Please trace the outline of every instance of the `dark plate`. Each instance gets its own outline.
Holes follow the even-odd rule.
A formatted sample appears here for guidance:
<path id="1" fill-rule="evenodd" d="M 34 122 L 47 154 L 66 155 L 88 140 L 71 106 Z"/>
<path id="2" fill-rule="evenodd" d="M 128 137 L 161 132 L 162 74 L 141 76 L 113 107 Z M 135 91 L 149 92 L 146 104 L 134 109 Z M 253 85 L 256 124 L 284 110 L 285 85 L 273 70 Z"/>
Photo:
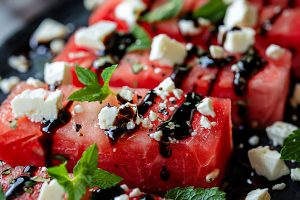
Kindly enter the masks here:
<path id="1" fill-rule="evenodd" d="M 31 76 L 41 79 L 43 78 L 43 71 L 44 63 L 52 59 L 52 55 L 48 52 L 47 48 L 43 46 L 36 49 L 31 49 L 29 44 L 30 38 L 33 32 L 44 18 L 49 17 L 57 20 L 65 24 L 69 24 L 74 30 L 80 26 L 86 25 L 88 20 L 89 14 L 84 8 L 82 4 L 82 0 L 66 0 L 45 12 L 22 29 L 17 32 L 4 43 L 0 48 L 0 73 L 1 77 L 8 77 L 12 75 L 16 75 L 20 77 L 24 80 Z M 227 192 L 227 199 L 243 199 L 248 192 L 256 188 L 263 188 L 268 187 L 273 200 L 293 200 L 300 199 L 300 182 L 293 182 L 288 175 L 273 182 L 269 182 L 263 177 L 255 175 L 249 164 L 247 155 L 247 151 L 253 147 L 248 144 L 248 139 L 253 135 L 260 135 L 260 145 L 271 145 L 265 135 L 264 131 L 253 131 L 244 127 L 243 130 L 234 131 L 234 136 L 235 150 L 224 182 L 222 188 Z M 30 58 L 31 65 L 30 69 L 27 73 L 21 74 L 9 67 L 7 63 L 8 56 L 13 55 L 23 54 Z M 287 106 L 286 121 L 290 121 L 299 126 L 300 122 L 293 122 L 291 118 L 292 114 L 296 114 L 300 113 L 300 109 L 294 110 Z M 287 185 L 285 189 L 281 191 L 272 191 L 271 189 L 273 185 L 283 182 Z M 0 93 L 0 102 L 2 102 L 6 95 Z M 287 163 L 291 167 L 299 166 L 294 163 Z M 240 148 L 240 144 L 243 144 L 244 148 Z"/>

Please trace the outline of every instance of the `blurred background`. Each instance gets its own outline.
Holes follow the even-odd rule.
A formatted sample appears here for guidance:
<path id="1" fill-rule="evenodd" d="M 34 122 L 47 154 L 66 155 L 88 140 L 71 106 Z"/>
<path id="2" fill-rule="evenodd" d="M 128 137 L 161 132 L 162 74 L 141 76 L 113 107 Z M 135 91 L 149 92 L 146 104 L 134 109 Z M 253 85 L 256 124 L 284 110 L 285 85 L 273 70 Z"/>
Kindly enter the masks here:
<path id="1" fill-rule="evenodd" d="M 41 14 L 44 11 L 54 6 L 58 1 L 62 3 L 67 0 L 0 0 L 0 25 L 1 29 L 0 34 L 0 45 L 12 34 L 15 32 L 36 16 Z"/>

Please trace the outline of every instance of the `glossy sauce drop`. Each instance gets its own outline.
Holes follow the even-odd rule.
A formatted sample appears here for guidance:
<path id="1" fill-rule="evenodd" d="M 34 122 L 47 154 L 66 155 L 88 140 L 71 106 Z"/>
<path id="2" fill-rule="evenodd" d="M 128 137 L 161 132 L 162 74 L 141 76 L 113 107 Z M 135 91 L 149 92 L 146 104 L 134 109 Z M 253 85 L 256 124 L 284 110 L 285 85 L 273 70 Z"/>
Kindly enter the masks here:
<path id="1" fill-rule="evenodd" d="M 157 95 L 154 90 L 150 90 L 146 95 L 143 100 L 138 106 L 138 113 L 141 115 L 143 115 L 147 113 L 149 109 L 154 103 L 154 101 L 157 96 Z"/>
<path id="2" fill-rule="evenodd" d="M 166 181 L 168 181 L 170 177 L 170 173 L 166 165 L 163 165 L 161 170 L 160 175 L 161 180 Z"/>
<path id="3" fill-rule="evenodd" d="M 113 198 L 121 195 L 125 193 L 125 191 L 119 186 L 113 186 L 113 187 L 105 189 L 97 189 L 97 190 L 92 192 L 91 199 L 92 200 L 108 200 L 115 199 Z"/>

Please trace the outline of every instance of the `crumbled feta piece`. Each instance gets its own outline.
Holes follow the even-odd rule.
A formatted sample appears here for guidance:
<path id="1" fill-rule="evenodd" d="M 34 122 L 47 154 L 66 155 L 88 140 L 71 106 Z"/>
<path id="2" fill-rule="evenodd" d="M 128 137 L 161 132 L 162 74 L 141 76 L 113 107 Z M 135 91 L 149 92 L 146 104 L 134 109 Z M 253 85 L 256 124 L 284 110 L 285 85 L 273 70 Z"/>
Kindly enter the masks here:
<path id="1" fill-rule="evenodd" d="M 231 27 L 237 26 L 242 27 L 254 27 L 257 22 L 258 11 L 256 7 L 247 2 L 247 0 L 240 0 L 236 1 L 232 1 L 234 2 L 227 8 L 226 13 L 224 19 L 224 25 Z"/>
<path id="2" fill-rule="evenodd" d="M 232 53 L 243 53 L 247 51 L 255 42 L 255 32 L 253 29 L 249 28 L 243 28 L 240 30 L 232 30 L 227 32 L 226 37 L 224 43 L 224 49 Z"/>
<path id="3" fill-rule="evenodd" d="M 85 9 L 90 10 L 88 11 L 93 10 L 95 9 L 104 2 L 104 0 L 85 0 L 83 1 Z"/>
<path id="4" fill-rule="evenodd" d="M 65 44 L 64 40 L 60 39 L 56 39 L 52 41 L 51 41 L 50 45 L 50 49 L 54 54 L 58 54 L 64 49 L 65 45 Z"/>
<path id="5" fill-rule="evenodd" d="M 214 45 L 210 45 L 209 50 L 210 52 L 210 56 L 211 54 L 212 58 L 219 59 L 224 58 L 224 53 L 225 53 L 223 48 L 220 46 Z"/>
<path id="6" fill-rule="evenodd" d="M 33 37 L 37 42 L 42 43 L 50 42 L 52 40 L 59 38 L 63 38 L 67 35 L 69 31 L 67 27 L 64 25 L 52 19 L 48 18 L 41 23 L 35 32 L 34 31 Z"/>
<path id="7" fill-rule="evenodd" d="M 285 49 L 277 45 L 273 44 L 271 44 L 266 50 L 266 55 L 271 58 L 276 60 L 282 57 L 285 53 Z"/>
<path id="8" fill-rule="evenodd" d="M 133 100 L 134 93 L 133 92 L 129 87 L 125 86 L 123 87 L 122 88 L 119 93 L 120 97 L 121 97 L 127 101 L 129 102 Z"/>
<path id="9" fill-rule="evenodd" d="M 151 110 L 150 109 L 149 116 L 150 121 L 152 121 L 152 122 L 157 120 L 157 114 Z"/>
<path id="10" fill-rule="evenodd" d="M 240 69 L 239 68 L 237 64 L 233 64 L 231 67 L 231 71 L 234 72 L 239 72 Z"/>
<path id="11" fill-rule="evenodd" d="M 200 26 L 196 26 L 194 22 L 195 21 L 190 20 L 183 19 L 179 20 L 178 25 L 180 32 L 184 35 L 196 35 L 200 33 L 201 31 L 201 30 Z"/>
<path id="12" fill-rule="evenodd" d="M 51 92 L 41 88 L 37 89 L 31 90 L 25 90 L 20 94 L 15 96 L 11 102 L 12 111 L 15 118 L 26 116 L 33 122 L 41 122 L 44 120 L 48 120 L 52 121 L 57 119 L 58 114 L 59 110 L 63 108 L 62 100 L 63 96 L 62 91 L 58 90 Z"/>
<path id="13" fill-rule="evenodd" d="M 151 128 L 153 126 L 150 120 L 148 119 L 150 118 L 145 118 L 143 119 L 142 120 L 142 127 L 145 128 Z"/>
<path id="14" fill-rule="evenodd" d="M 129 191 L 129 187 L 125 184 L 123 184 L 119 186 L 126 192 Z"/>
<path id="15" fill-rule="evenodd" d="M 8 60 L 8 64 L 14 69 L 22 73 L 24 73 L 28 71 L 29 65 L 28 61 L 25 56 L 21 55 L 19 56 L 10 56 Z"/>
<path id="16" fill-rule="evenodd" d="M 294 181 L 300 181 L 300 168 L 293 168 L 295 169 L 291 169 L 291 179 Z"/>
<path id="17" fill-rule="evenodd" d="M 175 84 L 169 76 L 168 78 L 167 78 L 160 83 L 157 87 L 156 90 L 161 90 L 169 92 L 173 91 L 174 88 L 175 90 Z"/>
<path id="18" fill-rule="evenodd" d="M 271 198 L 267 188 L 263 189 L 257 189 L 252 191 L 248 193 L 245 199 L 246 200 L 270 200 Z"/>
<path id="19" fill-rule="evenodd" d="M 184 61 L 187 55 L 187 51 L 184 45 L 177 41 L 171 38 L 164 34 L 161 34 L 154 37 L 152 42 L 150 56 L 150 61 L 159 61 L 161 64 L 172 67 L 176 64 L 182 64 Z"/>
<path id="20" fill-rule="evenodd" d="M 139 188 L 136 188 L 134 189 L 130 192 L 129 197 L 131 197 L 131 198 L 140 196 L 142 193 Z"/>
<path id="21" fill-rule="evenodd" d="M 165 103 L 159 103 L 158 107 L 159 107 L 160 110 L 166 109 L 167 107 Z"/>
<path id="22" fill-rule="evenodd" d="M 81 105 L 78 104 L 74 106 L 73 111 L 75 114 L 81 113 L 85 110 L 84 109 Z"/>
<path id="23" fill-rule="evenodd" d="M 75 34 L 75 44 L 80 47 L 83 47 L 98 50 L 105 50 L 105 46 L 103 42 L 105 38 L 116 30 L 116 23 L 108 21 L 102 21 L 90 26 L 79 29 Z"/>
<path id="24" fill-rule="evenodd" d="M 49 182 L 44 182 L 41 188 L 40 193 L 38 197 L 38 200 L 46 200 L 50 199 L 55 200 L 63 200 L 65 192 L 63 187 L 58 183 L 56 179 L 54 179 Z"/>
<path id="25" fill-rule="evenodd" d="M 129 121 L 126 126 L 126 129 L 129 130 L 133 130 L 135 127 L 135 123 L 133 121 Z"/>
<path id="26" fill-rule="evenodd" d="M 43 82 L 38 79 L 32 78 L 34 77 L 29 77 L 26 81 L 26 83 L 35 87 L 42 87 L 46 84 Z"/>
<path id="27" fill-rule="evenodd" d="M 203 116 L 201 116 L 200 121 L 201 128 L 202 127 L 206 129 L 210 129 L 211 128 L 211 124 L 207 117 Z"/>
<path id="28" fill-rule="evenodd" d="M 268 180 L 272 181 L 277 179 L 285 175 L 288 175 L 290 172 L 284 161 L 280 159 L 280 152 L 279 154 L 276 150 L 272 150 L 267 146 L 263 147 L 259 147 L 252 149 L 248 151 L 248 155 L 252 168 L 254 168 L 257 174 L 260 175 L 265 176 Z"/>
<path id="29" fill-rule="evenodd" d="M 122 195 L 115 197 L 114 196 L 114 200 L 129 200 L 129 196 L 126 194 L 122 194 Z"/>
<path id="30" fill-rule="evenodd" d="M 114 126 L 114 123 L 115 119 L 118 115 L 118 108 L 114 106 L 111 107 L 107 106 L 103 108 L 102 108 L 98 116 L 99 124 L 100 128 L 103 129 L 108 129 Z"/>
<path id="31" fill-rule="evenodd" d="M 283 144 L 284 139 L 288 137 L 292 132 L 298 129 L 299 128 L 294 125 L 289 123 L 278 121 L 276 122 L 270 126 L 266 128 L 267 135 L 270 140 L 272 140 L 274 146 L 280 145 L 284 145 Z"/>
<path id="32" fill-rule="evenodd" d="M 142 12 L 147 8 L 145 3 L 141 0 L 123 0 L 120 4 L 119 3 L 115 9 L 115 15 L 118 19 L 123 20 L 131 27 L 132 26 L 136 23 L 137 19 L 141 12 Z"/>
<path id="33" fill-rule="evenodd" d="M 173 89 L 172 91 L 174 95 L 177 99 L 181 99 L 183 92 L 181 89 Z"/>
<path id="34" fill-rule="evenodd" d="M 213 171 L 206 175 L 206 182 L 209 183 L 213 182 L 219 175 L 220 171 L 219 169 L 214 169 Z"/>
<path id="35" fill-rule="evenodd" d="M 155 139 L 156 141 L 160 141 L 162 136 L 163 136 L 163 135 L 162 131 L 159 131 L 155 132 L 151 134 L 149 134 L 149 137 Z"/>
<path id="36" fill-rule="evenodd" d="M 259 137 L 257 135 L 253 135 L 255 136 L 250 137 L 248 141 L 249 144 L 253 146 L 255 146 L 259 144 Z"/>
<path id="37" fill-rule="evenodd" d="M 212 103 L 212 102 L 211 98 L 204 98 L 197 106 L 197 110 L 202 114 L 206 116 L 216 117 L 214 116 L 216 116 L 214 110 Z"/>
<path id="38" fill-rule="evenodd" d="M 68 84 L 72 83 L 72 76 L 70 72 L 71 68 L 71 66 L 65 62 L 64 62 L 58 61 L 60 62 L 46 63 L 44 70 L 44 79 L 46 83 L 50 85 L 59 83 L 60 84 Z"/>
<path id="39" fill-rule="evenodd" d="M 285 183 L 280 183 L 278 184 L 274 184 L 276 185 L 272 186 L 272 190 L 281 190 L 285 189 L 286 185 Z"/>
<path id="40" fill-rule="evenodd" d="M 20 79 L 19 78 L 15 76 L 11 76 L 11 77 L 3 79 L 0 82 L 0 88 L 2 91 L 2 92 L 6 94 L 10 92 L 20 81 Z"/>

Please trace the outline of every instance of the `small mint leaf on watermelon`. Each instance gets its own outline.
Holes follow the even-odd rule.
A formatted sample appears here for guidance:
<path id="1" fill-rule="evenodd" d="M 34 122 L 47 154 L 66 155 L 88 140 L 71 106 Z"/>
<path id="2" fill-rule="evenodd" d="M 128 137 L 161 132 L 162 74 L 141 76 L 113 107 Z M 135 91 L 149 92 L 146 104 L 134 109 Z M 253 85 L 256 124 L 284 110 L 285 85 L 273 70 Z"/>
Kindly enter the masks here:
<path id="1" fill-rule="evenodd" d="M 165 20 L 174 18 L 174 17 L 178 16 L 181 10 L 183 4 L 183 0 L 169 0 L 169 1 L 152 11 L 151 11 L 143 16 L 142 15 L 141 20 L 151 23 Z"/>
<path id="2" fill-rule="evenodd" d="M 136 24 L 132 27 L 131 31 L 136 40 L 134 43 L 127 48 L 127 51 L 131 51 L 142 50 L 149 49 L 151 46 L 151 40 L 149 36 L 145 31 L 143 28 Z"/>
<path id="3" fill-rule="evenodd" d="M 299 162 L 300 162 L 300 129 L 299 129 L 295 131 L 285 139 L 280 153 L 283 160 L 293 160 Z"/>
<path id="4" fill-rule="evenodd" d="M 101 75 L 102 78 L 104 83 L 103 86 L 99 84 L 97 75 L 93 72 L 91 70 L 76 66 L 75 71 L 79 81 L 85 85 L 85 87 L 72 93 L 68 98 L 68 100 L 78 101 L 82 102 L 85 101 L 91 102 L 96 101 L 102 102 L 110 93 L 112 93 L 109 87 L 109 82 L 113 73 L 118 65 L 112 65 L 112 66 L 105 69 L 103 71 Z"/>
<path id="5" fill-rule="evenodd" d="M 180 188 L 176 188 L 169 190 L 165 196 L 166 199 L 179 200 L 192 200 L 196 199 L 203 200 L 208 200 L 212 199 L 217 200 L 225 200 L 225 193 L 219 190 L 218 188 L 214 187 L 209 189 L 195 188 L 191 186 L 192 187 Z"/>
<path id="6" fill-rule="evenodd" d="M 223 0 L 211 0 L 209 1 L 197 9 L 193 12 L 193 17 L 196 18 L 202 17 L 214 23 L 220 22 L 224 17 L 228 6 Z"/>
<path id="7" fill-rule="evenodd" d="M 47 170 L 49 175 L 53 178 L 57 179 L 58 183 L 64 188 L 68 196 L 68 200 L 80 200 L 85 193 L 88 188 L 93 187 L 108 188 L 114 186 L 119 183 L 122 179 L 115 175 L 105 171 L 97 168 L 98 164 L 98 147 L 94 144 L 85 150 L 80 159 L 75 166 L 73 170 L 73 176 L 69 176 L 66 166 L 66 162 L 58 166 L 48 168 Z"/>
<path id="8" fill-rule="evenodd" d="M 2 185 L 0 185 L 0 200 L 5 200 L 6 199 L 2 189 Z"/>

